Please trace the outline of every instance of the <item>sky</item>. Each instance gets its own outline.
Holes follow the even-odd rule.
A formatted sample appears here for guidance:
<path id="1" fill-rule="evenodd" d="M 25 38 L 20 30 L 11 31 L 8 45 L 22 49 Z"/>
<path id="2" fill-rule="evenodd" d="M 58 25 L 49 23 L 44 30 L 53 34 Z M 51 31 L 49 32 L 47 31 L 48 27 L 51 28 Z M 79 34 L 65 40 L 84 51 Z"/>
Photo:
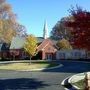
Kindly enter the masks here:
<path id="1" fill-rule="evenodd" d="M 67 11 L 70 9 L 71 5 L 74 6 L 76 6 L 76 4 L 82 7 L 82 8 L 87 10 L 90 11 L 90 0 L 7 0 L 8 3 L 11 4 L 13 12 L 16 14 L 17 14 L 17 20 L 18 22 L 26 27 L 27 31 L 28 34 L 32 34 L 38 37 L 42 37 L 43 33 L 44 24 L 45 20 L 47 21 L 48 29 L 48 34 L 49 36 L 52 29 L 55 25 L 57 22 L 58 21 L 63 17 L 65 17 L 69 15 L 70 13 Z"/>

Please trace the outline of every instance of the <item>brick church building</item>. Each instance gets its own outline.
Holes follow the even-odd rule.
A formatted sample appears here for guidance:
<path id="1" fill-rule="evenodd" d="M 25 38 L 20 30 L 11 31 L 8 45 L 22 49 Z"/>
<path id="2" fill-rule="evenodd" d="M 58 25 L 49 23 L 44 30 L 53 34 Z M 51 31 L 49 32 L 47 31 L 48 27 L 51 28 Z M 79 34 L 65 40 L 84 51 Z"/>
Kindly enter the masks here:
<path id="1" fill-rule="evenodd" d="M 33 57 L 33 59 L 46 60 L 52 60 L 56 58 L 55 55 L 56 57 L 56 52 L 57 50 L 55 46 L 55 41 L 52 40 L 48 38 L 48 31 L 47 24 L 45 21 L 44 26 L 43 33 L 43 37 L 37 37 L 38 42 L 37 45 L 38 45 L 37 50 L 37 55 Z M 10 46 L 10 54 L 12 58 L 14 55 L 14 58 L 23 59 L 27 58 L 28 57 L 27 53 L 23 50 L 23 48 L 25 41 L 25 37 L 23 37 L 17 36 L 13 38 Z"/>

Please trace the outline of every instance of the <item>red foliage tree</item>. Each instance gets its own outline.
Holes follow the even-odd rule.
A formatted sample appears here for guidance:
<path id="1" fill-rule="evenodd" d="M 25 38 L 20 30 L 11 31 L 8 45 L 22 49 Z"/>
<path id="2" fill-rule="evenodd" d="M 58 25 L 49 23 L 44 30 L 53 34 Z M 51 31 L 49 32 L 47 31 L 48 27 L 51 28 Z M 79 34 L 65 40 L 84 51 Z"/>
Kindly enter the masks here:
<path id="1" fill-rule="evenodd" d="M 67 27 L 71 30 L 72 36 L 72 40 L 70 41 L 74 43 L 72 43 L 75 48 L 82 49 L 90 50 L 90 12 L 85 11 L 80 8 L 77 8 L 77 10 L 71 10 L 71 16 L 73 16 L 73 20 L 71 21 L 66 21 L 66 25 L 65 23 L 66 27 Z"/>

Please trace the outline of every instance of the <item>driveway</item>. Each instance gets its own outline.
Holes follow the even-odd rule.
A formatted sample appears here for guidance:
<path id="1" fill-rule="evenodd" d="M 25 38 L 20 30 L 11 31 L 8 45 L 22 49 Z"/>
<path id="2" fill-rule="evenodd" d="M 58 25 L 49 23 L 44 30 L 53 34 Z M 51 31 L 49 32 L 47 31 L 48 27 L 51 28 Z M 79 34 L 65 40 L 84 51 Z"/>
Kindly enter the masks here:
<path id="1" fill-rule="evenodd" d="M 90 63 L 75 62 L 61 61 L 56 63 L 60 63 L 64 65 L 63 66 L 59 68 L 48 70 L 44 70 L 41 72 L 37 71 L 39 72 L 28 72 L 16 71 L 12 71 L 0 70 L 0 90 L 64 90 L 64 88 L 60 85 L 63 79 L 65 79 L 67 77 L 77 73 L 89 71 L 90 69 Z"/>

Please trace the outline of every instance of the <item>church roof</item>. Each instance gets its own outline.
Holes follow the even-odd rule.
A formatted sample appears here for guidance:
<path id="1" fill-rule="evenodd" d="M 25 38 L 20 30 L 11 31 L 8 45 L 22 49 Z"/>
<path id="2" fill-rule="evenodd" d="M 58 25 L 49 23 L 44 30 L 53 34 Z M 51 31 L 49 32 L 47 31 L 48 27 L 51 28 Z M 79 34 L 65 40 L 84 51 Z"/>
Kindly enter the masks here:
<path id="1" fill-rule="evenodd" d="M 19 49 L 23 48 L 24 44 L 26 40 L 26 38 L 25 37 L 17 36 L 15 37 L 13 37 L 11 44 L 10 49 Z"/>
<path id="2" fill-rule="evenodd" d="M 44 38 L 42 37 L 36 37 L 38 42 L 39 43 L 43 42 Z"/>
<path id="3" fill-rule="evenodd" d="M 38 46 L 38 51 L 44 50 L 42 49 L 44 48 L 49 44 L 54 47 L 54 46 L 53 42 L 49 39 L 44 39 L 42 43 Z"/>

